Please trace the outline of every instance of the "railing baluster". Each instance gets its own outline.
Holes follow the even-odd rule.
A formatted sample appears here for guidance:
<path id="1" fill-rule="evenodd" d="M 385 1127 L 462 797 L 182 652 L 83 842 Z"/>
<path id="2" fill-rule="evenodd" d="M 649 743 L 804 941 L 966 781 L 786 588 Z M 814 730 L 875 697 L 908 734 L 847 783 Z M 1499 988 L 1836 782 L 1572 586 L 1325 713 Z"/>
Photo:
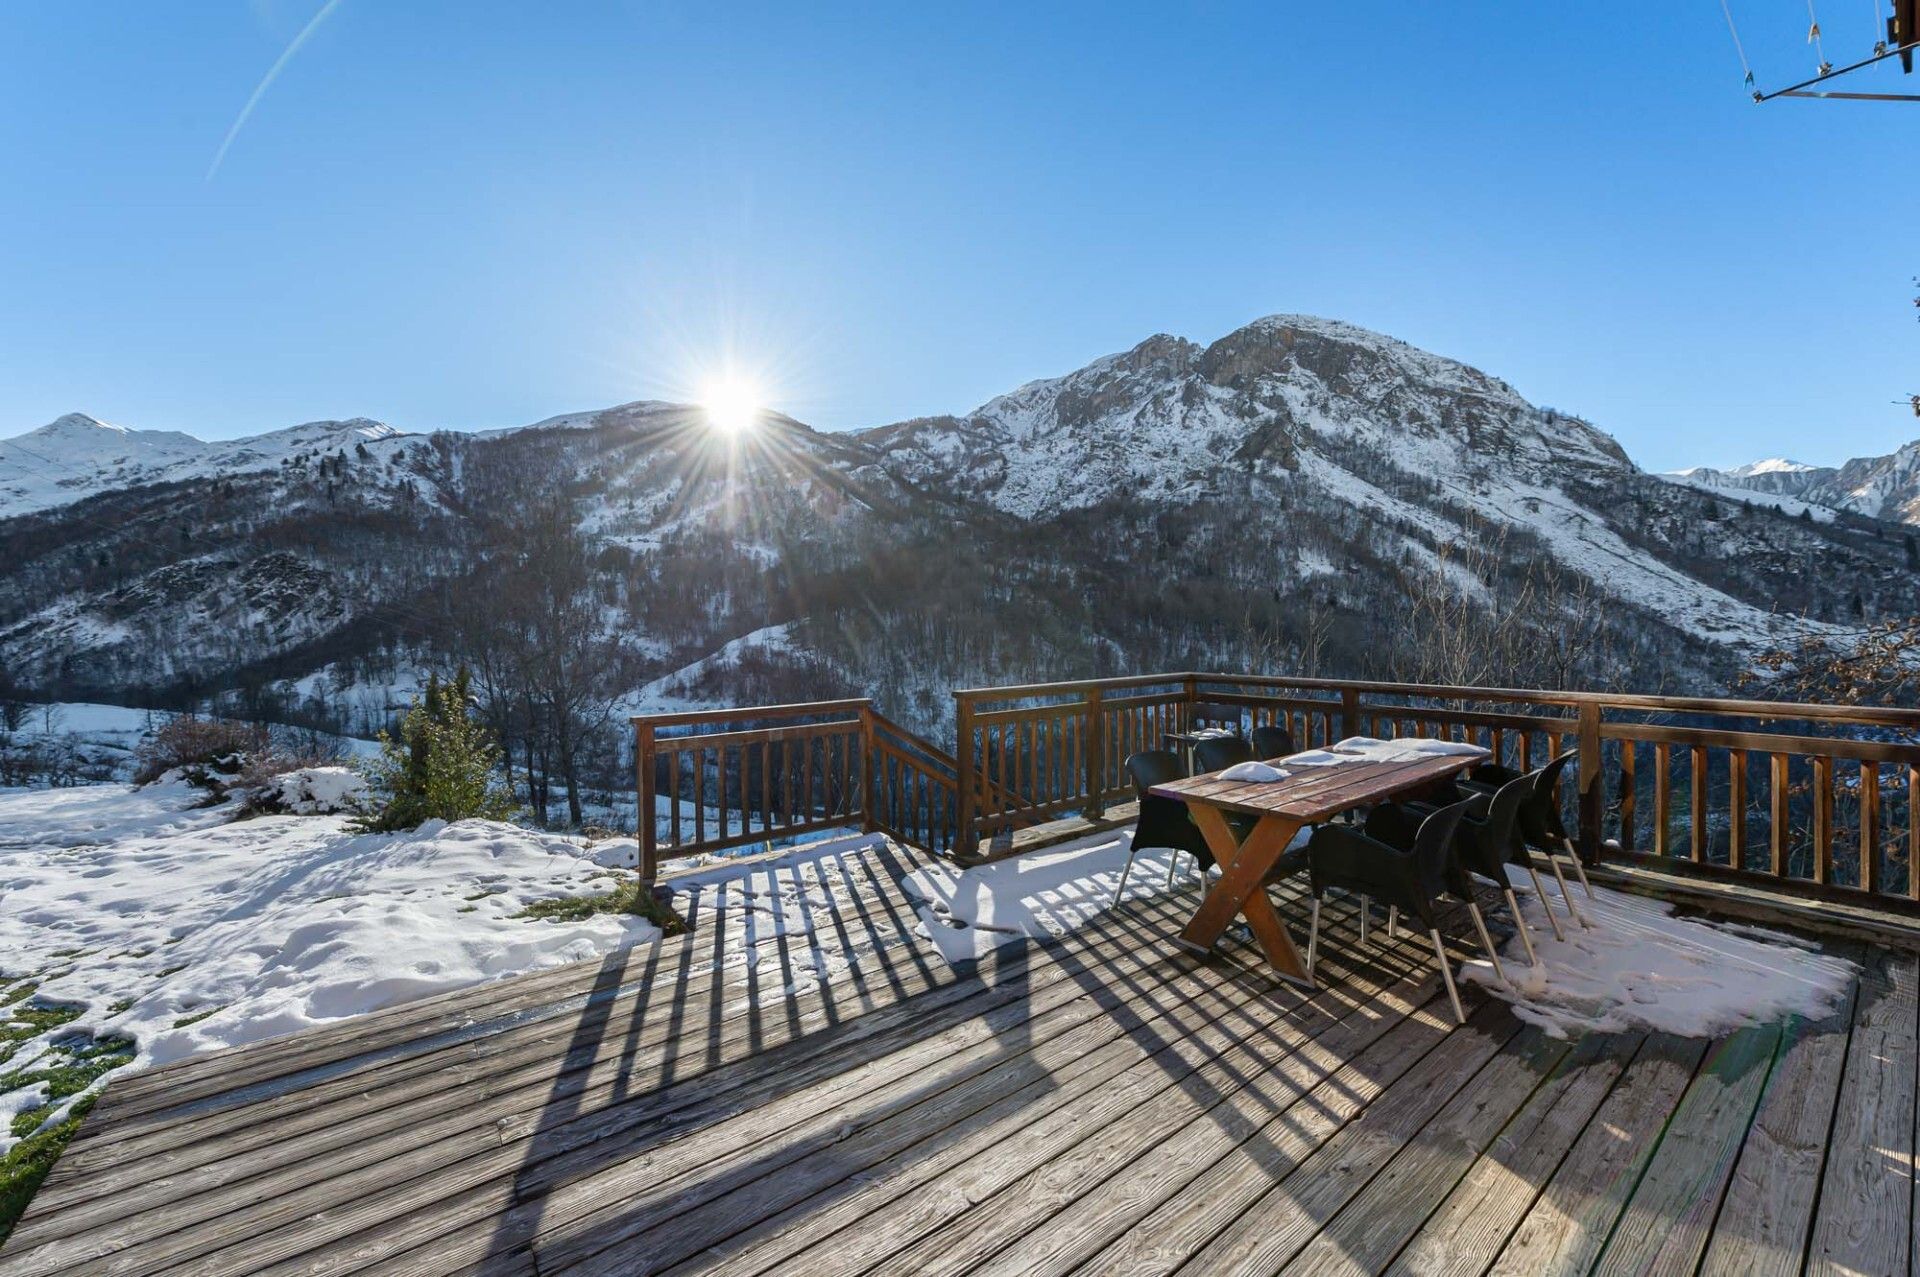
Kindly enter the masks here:
<path id="1" fill-rule="evenodd" d="M 678 847 L 683 843 L 680 767 L 681 750 L 670 746 L 668 756 L 670 807 L 670 828 L 672 845 Z M 654 818 L 654 813 L 644 813 L 649 820 Z"/>
<path id="2" fill-rule="evenodd" d="M 1705 747 L 1697 745 L 1691 749 L 1691 775 L 1689 792 L 1691 836 L 1690 841 L 1691 859 L 1697 864 L 1707 863 L 1708 838 L 1707 803 L 1707 752 Z"/>
<path id="3" fill-rule="evenodd" d="M 1859 885 L 1862 890 L 1877 893 L 1880 889 L 1879 843 L 1880 817 L 1879 763 L 1862 760 L 1859 764 L 1859 852 L 1860 858 Z"/>
<path id="4" fill-rule="evenodd" d="M 1813 862 L 1814 882 L 1826 885 L 1831 879 L 1832 857 L 1833 811 L 1832 759 L 1825 756 L 1815 756 L 1812 760 L 1814 793 L 1813 818 Z"/>
<path id="5" fill-rule="evenodd" d="M 1907 884 L 1909 897 L 1920 901 L 1920 763 L 1909 765 L 1906 792 L 1908 844 L 1907 853 Z"/>
<path id="6" fill-rule="evenodd" d="M 1744 749 L 1731 749 L 1728 754 L 1729 778 L 1729 866 L 1738 869 L 1745 869 L 1747 754 Z"/>
<path id="7" fill-rule="evenodd" d="M 1620 817 L 1620 845 L 1625 850 L 1633 850 L 1637 848 L 1636 814 L 1637 810 L 1638 784 L 1636 765 L 1638 744 L 1632 741 L 1621 741 L 1620 761 L 1621 808 Z"/>
<path id="8" fill-rule="evenodd" d="M 1790 862 L 1791 818 L 1790 757 L 1781 753 L 1774 753 L 1769 756 L 1770 766 L 1770 869 L 1774 876 L 1785 878 L 1789 876 Z"/>
<path id="9" fill-rule="evenodd" d="M 1655 746 L 1656 767 L 1654 824 L 1653 833 L 1653 853 L 1658 856 L 1668 855 L 1670 832 L 1670 747 L 1664 743 Z"/>
<path id="10" fill-rule="evenodd" d="M 703 794 L 704 780 L 704 749 L 696 748 L 692 753 L 694 819 L 696 844 L 706 842 Z"/>

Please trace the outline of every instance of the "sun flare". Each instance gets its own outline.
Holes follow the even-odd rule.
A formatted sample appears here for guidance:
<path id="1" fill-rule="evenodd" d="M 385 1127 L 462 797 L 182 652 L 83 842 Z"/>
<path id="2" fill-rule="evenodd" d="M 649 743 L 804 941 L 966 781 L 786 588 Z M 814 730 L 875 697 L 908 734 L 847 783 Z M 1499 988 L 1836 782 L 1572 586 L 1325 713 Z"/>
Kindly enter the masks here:
<path id="1" fill-rule="evenodd" d="M 735 436 L 750 432 L 761 420 L 764 410 L 757 388 L 743 380 L 727 378 L 709 384 L 701 396 L 701 406 L 711 426 L 724 434 Z"/>

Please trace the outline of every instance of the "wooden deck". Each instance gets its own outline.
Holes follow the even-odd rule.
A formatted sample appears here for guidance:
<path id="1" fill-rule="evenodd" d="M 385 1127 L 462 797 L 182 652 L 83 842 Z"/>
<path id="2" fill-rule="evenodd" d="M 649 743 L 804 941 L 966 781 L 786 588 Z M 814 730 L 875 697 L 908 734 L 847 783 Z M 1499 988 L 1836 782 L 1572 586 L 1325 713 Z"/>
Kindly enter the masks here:
<path id="1" fill-rule="evenodd" d="M 894 884 L 914 854 L 890 846 L 835 858 L 859 892 L 838 940 L 860 961 L 824 991 L 785 996 L 810 947 L 804 935 L 752 968 L 722 961 L 725 937 L 757 924 L 751 899 L 704 918 L 688 938 L 414 1004 L 333 1029 L 181 1063 L 116 1084 L 87 1123 L 0 1257 L 5 1275 L 109 1274 L 1105 1273 L 1910 1273 L 1913 1259 L 1917 964 L 1913 954 L 1849 949 L 1867 962 L 1854 999 L 1829 1022 L 1746 1029 L 1714 1043 L 1643 1034 L 1554 1041 L 1468 988 L 1469 1025 L 1455 1029 L 1431 966 L 1409 941 L 1358 946 L 1351 908 L 1332 908 L 1317 995 L 1267 979 L 1243 947 L 1203 964 L 1170 944 L 1193 896 L 1132 905 L 1055 944 L 1006 947 L 958 974 L 912 934 L 914 915 Z"/>

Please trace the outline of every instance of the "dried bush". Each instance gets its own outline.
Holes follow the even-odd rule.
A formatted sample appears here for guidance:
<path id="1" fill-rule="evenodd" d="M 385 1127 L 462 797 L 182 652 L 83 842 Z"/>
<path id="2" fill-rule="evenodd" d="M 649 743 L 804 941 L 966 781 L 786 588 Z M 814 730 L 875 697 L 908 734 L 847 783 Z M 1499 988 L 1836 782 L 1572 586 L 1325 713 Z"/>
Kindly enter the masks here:
<path id="1" fill-rule="evenodd" d="M 218 719 L 202 719 L 183 715 L 171 719 L 135 748 L 133 780 L 137 784 L 146 784 L 175 769 L 185 769 L 197 783 L 208 783 L 213 776 L 230 777 L 237 775 L 251 758 L 269 753 L 271 738 L 265 726 Z"/>

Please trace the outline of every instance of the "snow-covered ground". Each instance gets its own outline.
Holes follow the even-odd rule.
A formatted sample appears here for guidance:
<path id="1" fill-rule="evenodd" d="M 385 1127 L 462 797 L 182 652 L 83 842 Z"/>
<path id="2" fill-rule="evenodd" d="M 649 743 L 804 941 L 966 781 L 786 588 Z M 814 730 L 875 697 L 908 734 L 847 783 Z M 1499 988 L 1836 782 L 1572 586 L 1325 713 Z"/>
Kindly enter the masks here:
<path id="1" fill-rule="evenodd" d="M 58 744 L 70 746 L 79 757 L 99 765 L 99 774 L 128 779 L 131 775 L 133 754 L 140 742 L 175 716 L 174 712 L 86 702 L 37 702 L 28 706 L 17 729 L 3 738 L 18 747 L 45 747 Z M 368 758 L 378 753 L 376 741 L 301 730 L 298 743 L 314 742 L 337 750 L 345 759 Z M 292 733 L 293 729 L 273 727 L 276 736 Z"/>
<path id="2" fill-rule="evenodd" d="M 1561 1037 L 1592 1031 L 1648 1030 L 1707 1037 L 1749 1024 L 1765 1024 L 1789 1016 L 1820 1020 L 1840 1006 L 1858 972 L 1854 965 L 1786 935 L 1755 927 L 1722 925 L 1676 916 L 1673 905 L 1596 886 L 1591 900 L 1575 885 L 1572 902 L 1591 926 L 1583 928 L 1569 920 L 1554 884 L 1545 887 L 1566 938 L 1556 941 L 1523 869 L 1509 868 L 1541 965 L 1530 966 L 1517 933 L 1499 955 L 1510 986 L 1502 983 L 1485 960 L 1466 963 L 1465 976 L 1512 1003 L 1518 1017 Z"/>
<path id="3" fill-rule="evenodd" d="M 610 871 L 576 840 L 492 822 L 430 823 L 407 835 L 353 835 L 339 816 L 274 816 L 234 822 L 232 806 L 199 807 L 206 794 L 188 785 L 163 783 L 137 789 L 120 786 L 0 791 L 0 976 L 32 980 L 34 1002 L 79 1008 L 79 1017 L 23 1044 L 4 1068 L 21 1072 L 77 1034 L 133 1039 L 136 1068 L 327 1023 L 467 984 L 587 957 L 657 936 L 654 926 L 627 914 L 598 914 L 573 922 L 518 917 L 535 900 L 608 891 Z M 13 1114 L 41 1107 L 41 1088 L 24 1086 L 0 1095 L 0 1153 L 14 1141 L 4 1128 Z M 608 843 L 601 853 L 624 859 L 623 844 Z"/>
<path id="4" fill-rule="evenodd" d="M 1059 937 L 1075 930 L 1112 905 L 1127 859 L 1130 831 L 1099 834 L 1048 849 L 963 870 L 945 863 L 917 870 L 903 881 L 907 892 L 920 900 L 918 933 L 932 941 L 951 964 L 975 959 L 1006 943 Z M 1170 851 L 1143 847 L 1127 876 L 1126 899 L 1133 899 L 1166 891 Z M 1194 861 L 1181 853 L 1175 875 L 1176 889 L 1195 888 Z"/>

